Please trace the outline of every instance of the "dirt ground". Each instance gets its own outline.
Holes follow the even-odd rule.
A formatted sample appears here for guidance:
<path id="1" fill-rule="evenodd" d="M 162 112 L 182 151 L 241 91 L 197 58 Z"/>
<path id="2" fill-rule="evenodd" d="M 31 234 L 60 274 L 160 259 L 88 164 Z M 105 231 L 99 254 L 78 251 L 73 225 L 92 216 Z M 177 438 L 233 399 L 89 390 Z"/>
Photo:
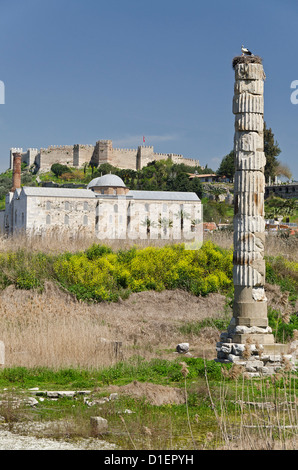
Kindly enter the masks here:
<path id="1" fill-rule="evenodd" d="M 113 393 L 117 393 L 130 396 L 136 398 L 145 398 L 150 404 L 158 406 L 168 404 L 182 404 L 186 402 L 186 399 L 184 389 L 175 388 L 170 386 L 165 386 L 144 382 L 133 381 L 132 383 L 122 386 L 109 386 L 109 392 Z"/>

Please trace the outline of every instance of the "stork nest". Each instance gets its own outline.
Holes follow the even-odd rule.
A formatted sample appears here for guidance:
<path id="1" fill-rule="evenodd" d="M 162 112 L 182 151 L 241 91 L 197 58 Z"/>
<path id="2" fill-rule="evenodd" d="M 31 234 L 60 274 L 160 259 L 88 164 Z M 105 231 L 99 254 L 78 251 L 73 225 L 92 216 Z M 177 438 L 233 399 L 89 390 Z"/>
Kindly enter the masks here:
<path id="1" fill-rule="evenodd" d="M 262 58 L 258 56 L 254 55 L 251 56 L 247 55 L 235 56 L 232 62 L 233 69 L 235 69 L 236 65 L 241 64 L 246 64 L 253 63 L 262 64 Z"/>

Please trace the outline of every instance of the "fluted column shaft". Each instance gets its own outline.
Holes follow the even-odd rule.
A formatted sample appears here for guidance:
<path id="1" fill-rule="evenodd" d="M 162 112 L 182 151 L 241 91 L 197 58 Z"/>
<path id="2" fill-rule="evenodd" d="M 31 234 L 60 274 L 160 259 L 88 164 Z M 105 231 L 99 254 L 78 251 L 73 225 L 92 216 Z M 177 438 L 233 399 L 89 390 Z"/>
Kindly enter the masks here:
<path id="1" fill-rule="evenodd" d="M 265 240 L 264 203 L 265 184 L 264 169 L 266 161 L 264 150 L 264 100 L 263 96 L 264 84 L 264 72 L 262 64 L 256 63 L 240 63 L 235 66 L 235 82 L 233 104 L 233 112 L 235 116 L 235 130 L 234 143 L 235 165 L 234 196 L 235 203 L 234 228 L 233 277 L 235 291 L 233 313 L 235 325 L 268 327 L 267 308 L 267 302 L 264 290 L 265 278 L 264 244 Z M 268 339 L 270 342 L 273 338 Z"/>

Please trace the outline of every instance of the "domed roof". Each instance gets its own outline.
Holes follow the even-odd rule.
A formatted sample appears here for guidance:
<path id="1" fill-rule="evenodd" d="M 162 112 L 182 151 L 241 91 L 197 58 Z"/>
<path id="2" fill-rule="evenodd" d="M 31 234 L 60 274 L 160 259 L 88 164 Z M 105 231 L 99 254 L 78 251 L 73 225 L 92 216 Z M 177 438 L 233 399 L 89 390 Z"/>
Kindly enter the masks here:
<path id="1" fill-rule="evenodd" d="M 88 186 L 86 187 L 89 189 L 93 187 L 126 187 L 122 179 L 116 175 L 112 174 L 107 174 L 100 177 L 95 178 L 89 182 Z"/>

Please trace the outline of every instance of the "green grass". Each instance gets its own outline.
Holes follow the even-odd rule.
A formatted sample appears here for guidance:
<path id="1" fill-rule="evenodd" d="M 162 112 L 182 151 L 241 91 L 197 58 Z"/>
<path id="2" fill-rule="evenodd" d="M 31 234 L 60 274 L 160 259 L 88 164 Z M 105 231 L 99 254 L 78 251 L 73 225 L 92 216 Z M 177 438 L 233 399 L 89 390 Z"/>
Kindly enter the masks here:
<path id="1" fill-rule="evenodd" d="M 225 331 L 229 325 L 230 321 L 230 317 L 228 318 L 207 318 L 201 321 L 195 322 L 184 323 L 179 329 L 180 332 L 184 334 L 189 334 L 198 335 L 200 334 L 202 329 L 206 327 L 210 327 L 215 328 L 221 331 Z"/>
<path id="2" fill-rule="evenodd" d="M 33 421 L 40 423 L 52 422 L 48 437 L 75 442 L 91 436 L 90 416 L 101 416 L 109 421 L 109 432 L 98 437 L 125 449 L 214 449 L 230 442 L 239 441 L 240 434 L 254 447 L 255 437 L 262 436 L 266 441 L 266 446 L 285 440 L 288 436 L 287 432 L 277 430 L 272 440 L 272 431 L 266 436 L 266 426 L 293 423 L 295 412 L 285 416 L 279 407 L 282 400 L 292 404 L 295 396 L 295 375 L 285 375 L 277 379 L 256 379 L 243 382 L 242 378 L 223 377 L 222 370 L 231 370 L 231 366 L 221 365 L 215 362 L 185 357 L 172 361 L 157 360 L 146 362 L 140 358 L 102 370 L 86 370 L 68 369 L 56 371 L 44 368 L 31 369 L 19 368 L 4 369 L 0 371 L 1 402 L 0 413 L 11 431 L 17 423 L 22 423 L 23 428 L 28 421 L 32 433 L 34 429 Z M 16 410 L 12 405 L 14 396 L 22 397 L 28 388 L 38 387 L 42 390 L 68 390 L 91 389 L 90 399 L 95 401 L 102 396 L 109 396 L 108 384 L 119 385 L 130 383 L 135 380 L 177 387 L 187 391 L 187 405 L 170 403 L 158 406 L 152 403 L 144 397 L 136 397 L 118 394 L 118 399 L 108 401 L 104 404 L 88 406 L 83 396 L 72 398 L 61 398 L 55 401 L 45 397 L 34 407 L 21 406 Z M 242 408 L 238 400 L 250 403 L 265 403 L 269 401 L 278 406 L 265 413 L 252 405 Z M 257 427 L 256 431 L 251 430 L 249 439 L 246 430 L 240 427 L 246 422 Z M 180 361 L 186 362 L 189 373 L 184 379 Z M 41 438 L 41 431 L 37 431 L 37 435 Z M 128 415 L 124 410 L 131 410 Z"/>
<path id="3" fill-rule="evenodd" d="M 137 380 L 141 382 L 149 381 L 153 383 L 172 384 L 179 383 L 182 377 L 180 364 L 181 358 L 174 361 L 170 361 L 161 359 L 155 359 L 148 362 L 143 360 L 143 358 L 137 356 L 126 362 L 119 362 L 114 366 L 97 370 L 65 369 L 54 370 L 46 368 L 35 368 L 31 369 L 23 367 L 3 368 L 0 372 L 0 387 L 7 387 L 26 388 L 37 387 L 58 390 L 62 387 L 69 390 L 75 390 L 93 387 L 113 384 L 120 385 L 126 384 L 133 380 Z M 209 374 L 211 379 L 219 379 L 221 376 L 221 371 L 222 365 L 213 361 L 205 361 L 200 358 L 193 358 L 183 357 L 189 368 L 189 372 L 188 381 L 195 377 L 204 377 L 205 371 Z"/>

